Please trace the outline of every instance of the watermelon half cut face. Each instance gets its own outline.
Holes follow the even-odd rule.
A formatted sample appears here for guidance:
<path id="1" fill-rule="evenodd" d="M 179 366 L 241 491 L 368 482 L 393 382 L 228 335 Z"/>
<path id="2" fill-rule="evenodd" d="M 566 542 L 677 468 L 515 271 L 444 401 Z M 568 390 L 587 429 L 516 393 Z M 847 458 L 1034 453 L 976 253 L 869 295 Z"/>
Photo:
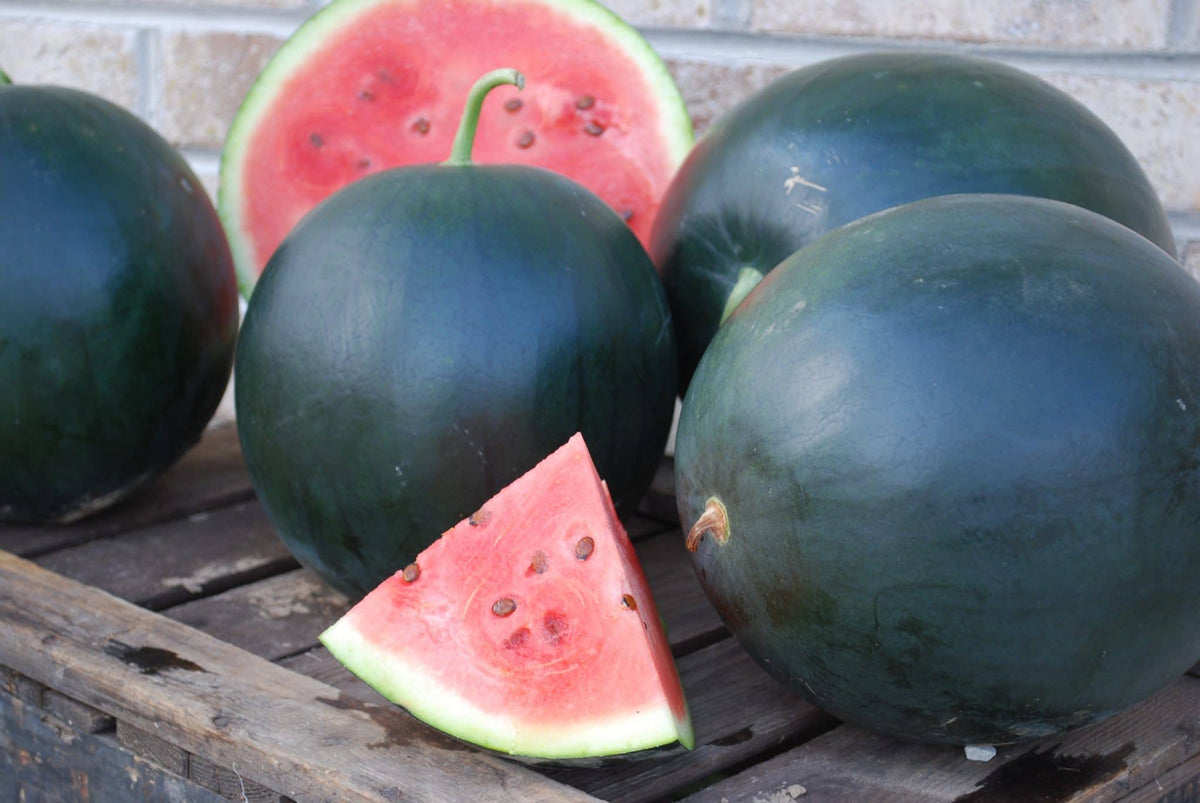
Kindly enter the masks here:
<path id="1" fill-rule="evenodd" d="M 231 240 L 243 292 L 247 294 L 276 247 L 303 214 L 340 187 L 363 176 L 389 167 L 446 160 L 467 93 L 478 76 L 498 67 L 516 68 L 527 78 L 524 92 L 509 87 L 492 92 L 485 104 L 473 151 L 474 161 L 517 163 L 544 167 L 582 183 L 626 219 L 645 245 L 665 188 L 692 145 L 692 129 L 681 96 L 664 64 L 637 31 L 593 0 L 335 0 L 300 26 L 272 57 L 249 92 L 230 129 L 222 156 L 218 207 Z"/>
<path id="2" fill-rule="evenodd" d="M 579 434 L 423 551 L 414 563 L 387 579 L 319 637 L 339 661 L 390 700 L 436 728 L 470 742 L 508 754 L 544 758 L 576 758 L 622 754 L 680 742 L 690 749 L 695 741 L 679 677 L 646 577 Z"/>

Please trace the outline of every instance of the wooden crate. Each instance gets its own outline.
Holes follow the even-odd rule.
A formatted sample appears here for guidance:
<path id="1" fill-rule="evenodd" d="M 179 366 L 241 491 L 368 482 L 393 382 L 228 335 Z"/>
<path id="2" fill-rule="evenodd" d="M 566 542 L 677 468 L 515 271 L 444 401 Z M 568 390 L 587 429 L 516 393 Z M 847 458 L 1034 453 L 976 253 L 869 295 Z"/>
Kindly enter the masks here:
<path id="1" fill-rule="evenodd" d="M 825 801 L 1200 801 L 1200 672 L 1194 671 L 1149 701 L 1105 722 L 1058 738 L 1000 749 L 991 762 L 968 761 L 961 750 L 899 743 L 838 722 L 779 686 L 754 664 L 725 630 L 696 584 L 674 516 L 668 464 L 629 527 L 665 619 L 697 729 L 697 747 L 634 762 L 611 760 L 597 767 L 531 766 L 481 751 L 439 734 L 390 704 L 343 669 L 316 643 L 316 635 L 346 609 L 347 601 L 293 561 L 255 501 L 231 425 L 213 429 L 181 463 L 133 499 L 77 526 L 0 528 L 0 801 L 191 801 L 566 800 Z"/>

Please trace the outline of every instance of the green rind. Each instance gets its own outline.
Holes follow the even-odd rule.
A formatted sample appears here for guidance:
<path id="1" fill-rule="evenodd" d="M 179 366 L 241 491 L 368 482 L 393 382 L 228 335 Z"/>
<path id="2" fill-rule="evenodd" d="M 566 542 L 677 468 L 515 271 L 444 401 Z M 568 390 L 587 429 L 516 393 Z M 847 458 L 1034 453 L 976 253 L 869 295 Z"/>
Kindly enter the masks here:
<path id="1" fill-rule="evenodd" d="M 671 299 L 680 345 L 680 372 L 684 387 L 716 330 L 741 269 L 751 267 L 765 274 L 791 253 L 828 231 L 871 213 L 923 198 L 958 193 L 1005 193 L 1043 197 L 1072 203 L 1108 216 L 1151 239 L 1174 256 L 1173 233 L 1157 194 L 1136 159 L 1106 125 L 1077 101 L 1038 78 L 994 61 L 949 54 L 902 52 L 860 54 L 821 62 L 783 76 L 719 119 L 698 143 L 673 180 L 655 222 L 650 249 Z"/>
<path id="2" fill-rule="evenodd" d="M 230 375 L 237 325 L 237 293 L 232 261 L 220 222 L 202 186 L 181 156 L 135 115 L 95 96 L 59 87 L 0 86 L 0 355 L 0 519 L 67 522 L 108 506 L 168 467 L 196 441 L 217 407 Z"/>
<path id="3" fill-rule="evenodd" d="M 689 723 L 678 723 L 666 702 L 659 708 L 624 713 L 605 720 L 585 721 L 574 718 L 551 725 L 526 721 L 495 711 L 484 710 L 468 701 L 455 691 L 432 680 L 421 668 L 376 647 L 355 627 L 351 617 L 343 617 L 318 637 L 334 657 L 390 701 L 402 706 L 419 719 L 442 731 L 474 744 L 510 755 L 551 759 L 588 758 L 626 754 L 679 742 L 691 749 L 695 741 Z"/>
<path id="4" fill-rule="evenodd" d="M 714 495 L 727 507 L 730 536 L 722 546 L 706 535 L 693 555 L 698 577 L 725 622 L 762 666 L 841 719 L 904 738 L 960 744 L 996 744 L 1043 736 L 1099 720 L 1161 689 L 1200 659 L 1200 544 L 1194 523 L 1200 520 L 1200 285 L 1157 246 L 1103 217 L 1056 202 L 1014 197 L 960 196 L 921 201 L 848 224 L 796 253 L 768 275 L 717 333 L 686 395 L 677 435 L 675 466 L 681 520 L 687 528 Z"/>
<path id="5" fill-rule="evenodd" d="M 220 162 L 217 208 L 228 233 L 242 294 L 248 299 L 258 278 L 256 261 L 250 252 L 249 239 L 241 228 L 243 197 L 239 191 L 241 170 L 248 141 L 295 70 L 306 63 L 332 33 L 354 24 L 359 15 L 380 5 L 396 4 L 404 0 L 334 0 L 300 25 L 265 65 L 245 97 L 228 131 Z M 683 161 L 693 144 L 693 128 L 682 96 L 665 64 L 641 34 L 616 14 L 595 0 L 535 0 L 542 5 L 564 13 L 604 33 L 638 66 L 657 100 L 663 119 L 659 134 L 677 164 Z"/>
<path id="6" fill-rule="evenodd" d="M 307 216 L 272 257 L 250 302 L 237 346 L 235 396 L 241 441 L 250 475 L 272 521 L 296 557 L 352 596 L 365 594 L 575 433 L 581 431 L 620 511 L 630 511 L 648 487 L 662 454 L 672 419 L 676 386 L 674 337 L 665 297 L 652 264 L 631 229 L 591 192 L 548 171 L 510 166 L 417 166 L 378 173 L 346 187 Z"/>

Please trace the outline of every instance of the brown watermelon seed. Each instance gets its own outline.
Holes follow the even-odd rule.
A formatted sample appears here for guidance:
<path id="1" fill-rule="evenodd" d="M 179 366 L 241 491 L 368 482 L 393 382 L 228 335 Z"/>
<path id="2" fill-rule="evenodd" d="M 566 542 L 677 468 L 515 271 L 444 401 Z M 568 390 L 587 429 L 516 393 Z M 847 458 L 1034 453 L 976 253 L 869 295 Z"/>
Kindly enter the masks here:
<path id="1" fill-rule="evenodd" d="M 375 94 L 371 91 L 367 89 L 361 89 L 358 93 L 358 97 L 362 100 L 368 102 L 372 102 L 375 98 Z"/>
<path id="2" fill-rule="evenodd" d="M 504 106 L 505 110 L 511 113 L 515 113 L 521 109 L 523 105 L 523 101 L 519 98 L 511 98 L 505 102 Z"/>
<path id="3" fill-rule="evenodd" d="M 586 110 L 594 106 L 595 102 L 595 97 L 589 94 L 585 94 L 576 99 L 575 104 L 576 108 L 580 110 Z"/>
<path id="4" fill-rule="evenodd" d="M 325 143 L 324 138 L 318 133 L 310 133 L 309 142 L 316 148 L 321 148 Z"/>
<path id="5" fill-rule="evenodd" d="M 604 133 L 605 129 L 602 125 L 594 121 L 589 121 L 584 127 L 584 132 L 592 136 L 599 136 Z"/>
<path id="6" fill-rule="evenodd" d="M 427 134 L 430 130 L 430 123 L 428 119 L 424 117 L 420 117 L 412 124 L 411 129 L 421 135 Z"/>
<path id="7" fill-rule="evenodd" d="M 548 567 L 548 558 L 545 552 L 538 550 L 534 552 L 531 560 L 530 569 L 539 575 L 545 573 Z"/>
<path id="8" fill-rule="evenodd" d="M 625 593 L 622 598 L 622 603 L 628 610 L 637 610 L 637 605 L 636 601 L 632 595 Z"/>
<path id="9" fill-rule="evenodd" d="M 526 149 L 533 145 L 535 140 L 535 134 L 530 130 L 525 130 L 518 138 L 516 142 L 517 148 Z"/>
<path id="10" fill-rule="evenodd" d="M 492 611 L 495 615 L 503 617 L 509 616 L 516 610 L 517 604 L 513 599 L 505 597 L 497 600 L 492 607 Z"/>
<path id="11" fill-rule="evenodd" d="M 469 525 L 474 526 L 481 526 L 487 524 L 490 520 L 492 515 L 490 511 L 485 508 L 481 508 L 469 516 L 468 521 Z"/>
<path id="12" fill-rule="evenodd" d="M 414 561 L 404 568 L 402 575 L 403 582 L 410 583 L 414 582 L 419 578 L 421 570 L 419 564 Z"/>
<path id="13" fill-rule="evenodd" d="M 589 536 L 585 536 L 578 541 L 575 547 L 575 556 L 577 560 L 585 561 L 590 557 L 594 550 L 594 540 Z"/>
<path id="14" fill-rule="evenodd" d="M 358 159 L 355 163 L 355 167 L 360 170 L 368 170 L 371 166 L 371 160 L 364 158 Z"/>

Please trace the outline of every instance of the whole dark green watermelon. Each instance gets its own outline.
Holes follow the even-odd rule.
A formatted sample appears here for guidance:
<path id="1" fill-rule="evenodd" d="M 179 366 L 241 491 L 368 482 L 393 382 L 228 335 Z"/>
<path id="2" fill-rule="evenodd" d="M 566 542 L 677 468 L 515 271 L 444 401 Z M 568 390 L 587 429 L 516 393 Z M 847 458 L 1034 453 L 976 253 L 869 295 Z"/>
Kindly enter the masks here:
<path id="1" fill-rule="evenodd" d="M 650 251 L 661 272 L 671 304 L 680 345 L 680 373 L 685 387 L 722 317 L 755 281 L 800 247 L 833 228 L 893 206 L 933 196 L 958 193 L 1007 193 L 1049 198 L 1079 205 L 1125 224 L 1174 255 L 1172 232 L 1158 197 L 1139 164 L 1112 131 L 1084 106 L 1037 77 L 991 60 L 950 54 L 902 52 L 852 55 L 815 64 L 785 75 L 723 116 L 697 144 L 673 180 L 655 222 Z"/>
<path id="2" fill-rule="evenodd" d="M 235 391 L 241 442 L 255 488 L 283 539 L 296 557 L 349 595 L 361 596 L 412 560 L 424 547 L 580 431 L 620 511 L 632 510 L 650 483 L 665 446 L 676 398 L 675 344 L 666 297 L 650 259 L 629 226 L 590 191 L 547 170 L 511 165 L 479 165 L 457 157 L 453 163 L 395 168 L 360 180 L 335 193 L 301 221 L 270 259 L 249 304 L 238 346 Z"/>
<path id="3" fill-rule="evenodd" d="M 0 519 L 45 521 L 73 519 L 104 507 L 164 470 L 198 439 L 221 399 L 231 370 L 238 321 L 237 292 L 230 251 L 218 218 L 201 184 L 180 155 L 135 115 L 93 95 L 66 88 L 11 85 L 0 79 Z"/>
<path id="4" fill-rule="evenodd" d="M 1157 245 L 1104 217 L 1062 203 L 1014 196 L 949 196 L 894 208 L 835 230 L 781 263 L 726 321 L 701 362 L 682 407 L 675 462 L 680 515 L 686 529 L 710 511 L 689 538 L 699 579 L 728 626 L 761 665 L 838 717 L 893 735 L 932 742 L 994 744 L 1041 736 L 1102 719 L 1165 687 L 1200 657 L 1200 285 Z"/>

